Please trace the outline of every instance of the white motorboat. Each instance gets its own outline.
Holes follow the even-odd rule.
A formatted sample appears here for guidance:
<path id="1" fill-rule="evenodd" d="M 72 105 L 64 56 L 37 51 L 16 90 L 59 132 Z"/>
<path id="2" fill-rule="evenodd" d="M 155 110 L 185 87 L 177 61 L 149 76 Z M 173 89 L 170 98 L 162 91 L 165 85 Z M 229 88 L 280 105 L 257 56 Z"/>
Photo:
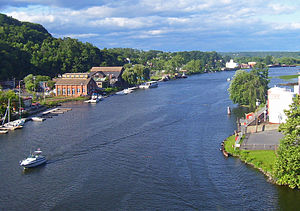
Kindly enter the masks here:
<path id="1" fill-rule="evenodd" d="M 20 165 L 25 168 L 30 168 L 38 166 L 43 164 L 47 161 L 45 157 L 40 154 L 43 152 L 39 149 L 37 150 L 32 153 L 25 159 L 21 161 L 20 160 Z"/>
<path id="2" fill-rule="evenodd" d="M 153 88 L 158 87 L 158 82 L 156 81 L 150 81 L 145 83 L 144 83 L 139 86 L 139 88 L 144 89 Z"/>
<path id="3" fill-rule="evenodd" d="M 102 95 L 98 95 L 94 94 L 90 97 L 92 98 L 84 102 L 91 103 L 97 103 L 104 98 L 103 97 Z"/>
<path id="4" fill-rule="evenodd" d="M 43 121 L 47 119 L 40 117 L 32 117 L 31 120 L 34 121 L 42 122 Z"/>
<path id="5" fill-rule="evenodd" d="M 128 94 L 124 92 L 124 90 L 121 91 L 119 91 L 114 94 L 119 95 L 123 95 Z"/>
<path id="6" fill-rule="evenodd" d="M 133 89 L 129 88 L 128 88 L 126 89 L 125 89 L 121 91 L 114 93 L 117 95 L 125 95 L 133 92 Z"/>
<path id="7" fill-rule="evenodd" d="M 128 88 L 129 89 L 125 89 L 122 91 L 126 94 L 132 93 L 134 91 L 132 89 Z"/>

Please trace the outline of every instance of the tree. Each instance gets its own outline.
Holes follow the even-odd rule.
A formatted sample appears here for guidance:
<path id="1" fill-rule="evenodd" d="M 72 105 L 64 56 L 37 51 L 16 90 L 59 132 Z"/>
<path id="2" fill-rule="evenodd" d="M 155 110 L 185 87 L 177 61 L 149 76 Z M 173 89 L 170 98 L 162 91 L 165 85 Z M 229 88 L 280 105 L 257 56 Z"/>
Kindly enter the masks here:
<path id="1" fill-rule="evenodd" d="M 265 98 L 267 91 L 267 87 L 265 86 L 265 82 L 262 78 L 262 77 L 258 75 L 253 72 L 247 72 L 243 70 L 237 70 L 228 90 L 230 94 L 230 99 L 235 103 L 237 103 L 241 105 L 248 105 L 251 111 L 255 110 L 257 98 L 260 102 L 264 103 L 266 102 L 266 98 Z"/>
<path id="2" fill-rule="evenodd" d="M 145 81 L 149 80 L 150 76 L 149 77 L 150 72 L 148 68 L 142 65 L 138 64 L 133 66 L 127 65 L 127 69 L 126 67 L 125 70 L 122 75 L 122 78 L 130 85 L 134 85 L 139 84 Z"/>
<path id="3" fill-rule="evenodd" d="M 279 129 L 285 136 L 281 141 L 277 153 L 277 158 L 275 164 L 275 176 L 277 180 L 277 183 L 283 185 L 287 185 L 292 188 L 300 188 L 300 138 L 299 140 L 300 130 L 300 98 L 298 94 L 290 106 L 290 110 L 284 112 L 288 117 L 285 123 L 280 125 Z"/>

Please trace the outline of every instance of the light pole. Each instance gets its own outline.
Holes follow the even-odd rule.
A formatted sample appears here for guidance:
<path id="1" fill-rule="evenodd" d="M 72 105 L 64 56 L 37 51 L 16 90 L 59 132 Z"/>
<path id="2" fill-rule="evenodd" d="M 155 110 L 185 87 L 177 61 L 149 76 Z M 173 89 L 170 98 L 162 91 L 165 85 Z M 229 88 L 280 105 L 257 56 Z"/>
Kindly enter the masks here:
<path id="1" fill-rule="evenodd" d="M 258 117 L 259 119 L 258 112 L 258 107 L 260 104 L 259 99 L 256 99 L 256 109 L 255 113 L 256 119 L 256 132 L 257 134 L 258 122 Z"/>
<path id="2" fill-rule="evenodd" d="M 19 80 L 19 110 L 20 120 L 21 118 L 21 81 L 22 81 L 24 80 Z"/>

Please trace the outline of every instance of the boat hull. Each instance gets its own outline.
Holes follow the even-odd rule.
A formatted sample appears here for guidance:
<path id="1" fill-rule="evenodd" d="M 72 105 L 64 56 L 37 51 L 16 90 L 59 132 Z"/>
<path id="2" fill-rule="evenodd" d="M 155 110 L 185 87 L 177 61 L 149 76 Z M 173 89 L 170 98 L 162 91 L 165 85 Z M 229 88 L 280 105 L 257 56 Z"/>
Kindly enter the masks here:
<path id="1" fill-rule="evenodd" d="M 46 158 L 42 158 L 37 161 L 31 162 L 32 163 L 23 164 L 23 162 L 20 163 L 21 166 L 25 168 L 31 168 L 39 166 L 45 163 L 46 163 L 47 159 L 46 161 Z"/>

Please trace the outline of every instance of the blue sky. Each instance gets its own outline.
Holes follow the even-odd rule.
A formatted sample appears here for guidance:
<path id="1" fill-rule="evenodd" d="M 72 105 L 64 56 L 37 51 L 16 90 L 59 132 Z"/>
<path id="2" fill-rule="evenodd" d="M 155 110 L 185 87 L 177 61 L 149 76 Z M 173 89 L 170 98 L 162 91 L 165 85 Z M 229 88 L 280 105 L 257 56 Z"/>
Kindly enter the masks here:
<path id="1" fill-rule="evenodd" d="M 198 50 L 205 51 L 300 51 L 300 0 L 222 0 L 111 0 L 0 0 L 0 12 L 6 14 L 22 21 L 28 21 L 41 24 L 55 37 L 72 37 L 84 42 L 89 42 L 100 48 L 126 47 L 147 50 L 180 51 Z"/>

